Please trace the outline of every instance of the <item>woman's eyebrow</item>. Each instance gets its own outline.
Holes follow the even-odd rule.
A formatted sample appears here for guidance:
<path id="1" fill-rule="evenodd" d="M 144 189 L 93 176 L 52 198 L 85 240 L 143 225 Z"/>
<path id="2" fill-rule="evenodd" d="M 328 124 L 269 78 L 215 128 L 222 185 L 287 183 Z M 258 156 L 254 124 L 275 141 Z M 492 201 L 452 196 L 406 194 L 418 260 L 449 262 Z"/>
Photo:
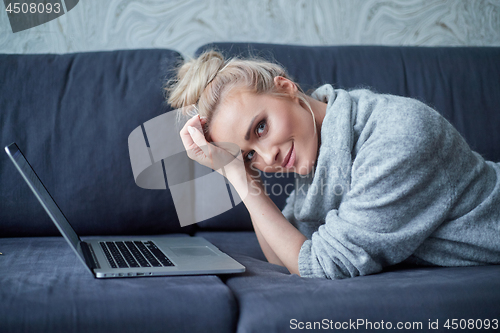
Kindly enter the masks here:
<path id="1" fill-rule="evenodd" d="M 253 117 L 250 123 L 250 127 L 249 125 L 247 132 L 245 136 L 245 140 L 248 141 L 250 137 L 250 133 L 253 126 L 253 124 L 255 120 L 257 117 L 257 115 Z"/>

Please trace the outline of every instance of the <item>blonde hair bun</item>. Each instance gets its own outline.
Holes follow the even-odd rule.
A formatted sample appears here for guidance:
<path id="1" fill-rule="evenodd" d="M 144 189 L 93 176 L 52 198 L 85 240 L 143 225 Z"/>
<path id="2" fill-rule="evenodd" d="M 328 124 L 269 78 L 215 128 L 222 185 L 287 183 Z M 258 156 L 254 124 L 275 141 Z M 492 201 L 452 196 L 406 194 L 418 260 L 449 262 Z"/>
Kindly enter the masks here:
<path id="1" fill-rule="evenodd" d="M 207 51 L 199 56 L 198 58 L 192 59 L 184 63 L 178 70 L 176 77 L 166 88 L 168 95 L 168 103 L 175 108 L 179 108 L 196 103 L 211 79 L 213 79 L 224 63 L 224 57 L 219 53 L 215 51 Z"/>
<path id="2" fill-rule="evenodd" d="M 168 103 L 174 108 L 182 108 L 185 116 L 192 116 L 193 108 L 183 108 L 195 104 L 196 108 L 194 112 L 207 119 L 206 123 L 209 128 L 211 120 L 218 106 L 227 94 L 235 87 L 240 87 L 257 94 L 267 94 L 284 95 L 278 91 L 273 78 L 280 76 L 289 79 L 285 70 L 281 65 L 257 58 L 241 59 L 236 57 L 227 59 L 219 52 L 212 50 L 207 50 L 198 57 L 185 62 L 178 68 L 176 77 L 168 83 L 165 89 L 168 95 Z M 310 108 L 304 94 L 297 84 L 299 90 L 298 97 Z"/>

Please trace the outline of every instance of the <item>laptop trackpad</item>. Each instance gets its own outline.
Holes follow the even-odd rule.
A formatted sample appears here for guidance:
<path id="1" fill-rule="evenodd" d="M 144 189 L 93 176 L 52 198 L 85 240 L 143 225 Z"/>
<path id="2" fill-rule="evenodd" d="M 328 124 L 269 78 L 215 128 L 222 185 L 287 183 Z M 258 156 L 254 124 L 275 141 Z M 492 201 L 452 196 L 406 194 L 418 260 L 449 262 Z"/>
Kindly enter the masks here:
<path id="1" fill-rule="evenodd" d="M 217 254 L 209 248 L 207 247 L 202 247 L 198 246 L 196 247 L 170 247 L 170 248 L 176 255 L 181 257 L 186 256 L 217 256 Z"/>

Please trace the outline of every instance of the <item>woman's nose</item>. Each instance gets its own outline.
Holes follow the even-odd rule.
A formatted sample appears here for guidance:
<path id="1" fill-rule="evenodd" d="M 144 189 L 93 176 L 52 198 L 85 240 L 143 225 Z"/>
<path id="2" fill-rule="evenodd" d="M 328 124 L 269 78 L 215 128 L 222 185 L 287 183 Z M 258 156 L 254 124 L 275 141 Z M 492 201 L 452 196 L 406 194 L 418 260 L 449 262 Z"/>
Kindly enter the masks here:
<path id="1" fill-rule="evenodd" d="M 265 164 L 268 166 L 272 166 L 276 163 L 278 155 L 278 151 L 277 147 L 275 148 L 263 149 L 261 153 L 260 154 L 263 159 Z"/>

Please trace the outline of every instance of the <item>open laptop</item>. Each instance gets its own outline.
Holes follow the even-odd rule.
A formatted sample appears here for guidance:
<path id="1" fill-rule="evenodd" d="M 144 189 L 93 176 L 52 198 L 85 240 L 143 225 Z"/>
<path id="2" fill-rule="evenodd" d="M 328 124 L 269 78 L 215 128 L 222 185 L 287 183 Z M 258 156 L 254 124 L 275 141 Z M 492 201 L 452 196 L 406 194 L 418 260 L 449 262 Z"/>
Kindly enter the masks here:
<path id="1" fill-rule="evenodd" d="M 115 237 L 111 238 L 98 238 L 83 242 L 71 226 L 58 206 L 16 144 L 13 143 L 5 147 L 6 152 L 47 213 L 78 257 L 88 270 L 97 278 L 184 275 L 239 273 L 245 271 L 245 267 L 221 251 L 202 237 L 184 237 L 162 236 L 135 237 L 125 236 L 120 240 Z"/>

